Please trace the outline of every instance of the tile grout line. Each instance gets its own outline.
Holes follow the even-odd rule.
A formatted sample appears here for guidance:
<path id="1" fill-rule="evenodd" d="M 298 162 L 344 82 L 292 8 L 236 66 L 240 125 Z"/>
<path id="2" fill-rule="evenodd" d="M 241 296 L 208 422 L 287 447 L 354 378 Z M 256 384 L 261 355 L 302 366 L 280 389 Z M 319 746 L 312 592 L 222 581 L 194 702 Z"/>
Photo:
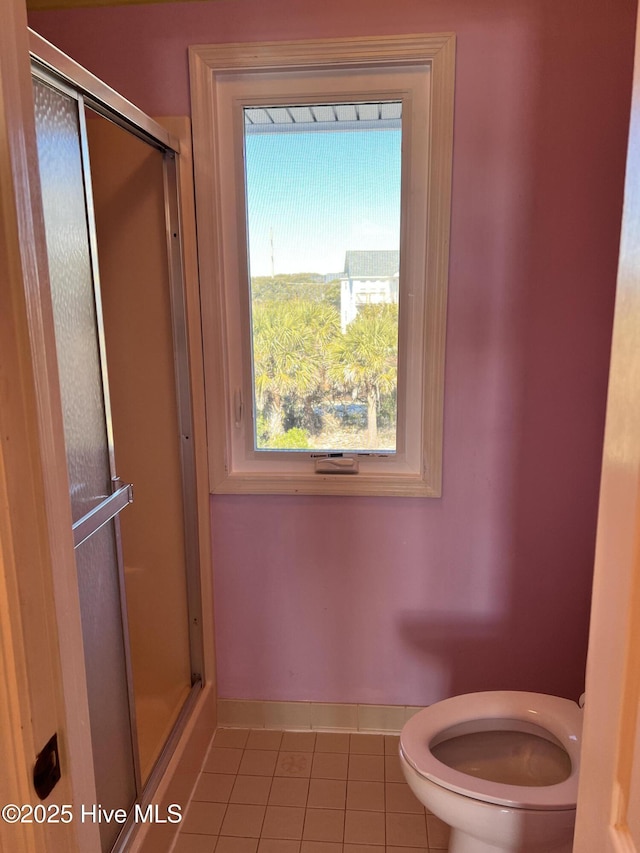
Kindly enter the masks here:
<path id="1" fill-rule="evenodd" d="M 273 745 L 267 745 L 260 747 L 250 744 L 251 730 L 248 730 L 247 737 L 243 745 L 239 750 L 240 756 L 235 770 L 230 773 L 233 779 L 227 801 L 222 804 L 222 816 L 215 849 L 217 850 L 221 838 L 249 838 L 249 836 L 224 836 L 220 834 L 226 818 L 229 813 L 229 806 L 235 804 L 231 802 L 239 777 L 268 777 L 269 783 L 264 804 L 264 812 L 260 823 L 259 834 L 256 839 L 256 849 L 258 850 L 263 840 L 263 835 L 272 793 L 279 762 L 279 756 L 283 753 L 289 752 L 293 753 L 298 752 L 306 755 L 310 762 L 309 775 L 300 777 L 283 775 L 283 778 L 299 778 L 307 780 L 307 787 L 303 807 L 302 838 L 290 840 L 297 842 L 298 853 L 300 853 L 305 842 L 304 833 L 308 814 L 312 808 L 310 804 L 311 800 L 311 786 L 314 780 L 321 781 L 326 777 L 313 775 L 314 762 L 316 754 L 334 754 L 317 752 L 318 740 L 314 737 L 311 750 L 295 749 L 295 743 L 284 750 L 286 731 L 281 732 L 278 742 L 274 750 Z M 399 782 L 393 775 L 388 773 L 388 765 L 396 752 L 388 747 L 386 737 L 382 736 L 382 753 L 375 750 L 359 749 L 352 750 L 352 735 L 361 733 L 349 733 L 346 774 L 344 781 L 345 787 L 345 800 L 343 805 L 339 810 L 343 811 L 342 820 L 342 841 L 343 851 L 345 845 L 351 845 L 351 841 L 346 841 L 346 815 L 348 810 L 348 795 L 350 782 L 358 781 L 350 777 L 355 770 L 352 759 L 358 756 L 371 756 L 380 755 L 382 759 L 383 774 L 380 781 L 382 785 L 383 823 L 382 835 L 384 839 L 381 845 L 377 841 L 373 846 L 380 846 L 380 853 L 383 853 L 389 842 L 387 835 L 387 822 L 389 801 L 388 796 L 388 786 L 392 781 Z M 241 774 L 241 768 L 246 755 L 250 751 L 255 753 L 264 752 L 274 752 L 276 757 L 271 771 L 267 774 L 257 772 Z M 204 773 L 215 773 L 219 775 L 227 775 L 215 769 L 207 770 L 206 766 L 212 749 L 233 749 L 237 747 L 223 745 L 215 747 L 215 734 L 208 748 L 195 786 L 187 806 L 197 801 L 193 799 L 197 785 Z M 441 848 L 430 848 L 429 828 L 426 810 L 422 809 L 421 813 L 425 832 L 425 851 L 433 853 L 444 853 Z M 333 807 L 318 805 L 317 809 L 330 808 L 333 812 Z M 354 809 L 358 812 L 363 811 L 367 812 L 371 809 Z M 364 779 L 363 782 L 376 781 L 375 779 Z M 363 843 L 362 841 L 353 841 L 353 845 Z M 336 777 L 326 776 L 329 781 Z M 203 800 L 203 802 L 218 802 L 214 801 Z M 397 814 L 406 814 L 400 810 Z M 322 842 L 327 844 L 337 842 Z M 274 841 L 278 839 L 264 839 Z M 338 755 L 345 753 L 334 753 Z M 290 804 L 291 809 L 295 807 Z M 173 844 L 172 849 L 177 845 Z"/>

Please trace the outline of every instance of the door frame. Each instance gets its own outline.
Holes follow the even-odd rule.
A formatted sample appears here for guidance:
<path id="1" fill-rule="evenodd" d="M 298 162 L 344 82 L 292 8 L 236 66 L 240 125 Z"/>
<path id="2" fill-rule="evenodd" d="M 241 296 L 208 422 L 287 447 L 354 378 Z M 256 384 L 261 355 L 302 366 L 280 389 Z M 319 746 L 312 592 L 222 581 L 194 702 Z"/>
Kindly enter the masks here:
<path id="1" fill-rule="evenodd" d="M 601 483 L 589 643 L 586 674 L 586 696 L 574 850 L 584 853 L 633 853 L 640 850 L 640 815 L 638 777 L 640 773 L 640 483 L 640 159 L 640 22 L 636 28 L 636 47 L 624 200 Z"/>

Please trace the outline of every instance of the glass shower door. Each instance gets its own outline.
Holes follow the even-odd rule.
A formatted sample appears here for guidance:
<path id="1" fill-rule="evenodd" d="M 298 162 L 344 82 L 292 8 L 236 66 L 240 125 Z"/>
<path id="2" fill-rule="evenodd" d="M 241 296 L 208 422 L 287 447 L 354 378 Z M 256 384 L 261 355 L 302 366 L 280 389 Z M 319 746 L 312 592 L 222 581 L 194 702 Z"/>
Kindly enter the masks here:
<path id="1" fill-rule="evenodd" d="M 188 549 L 196 539 L 186 525 L 188 496 L 184 488 L 180 448 L 193 443 L 188 429 L 180 429 L 180 393 L 183 389 L 176 372 L 174 323 L 178 299 L 173 299 L 168 240 L 167 203 L 172 197 L 169 180 L 174 162 L 167 153 L 87 107 L 86 114 L 87 143 L 91 165 L 93 202 L 100 271 L 100 283 L 114 440 L 119 468 L 135 483 L 135 504 L 121 516 L 121 534 L 140 769 L 143 786 L 148 780 L 192 688 L 187 577 Z M 175 242 L 176 228 L 169 229 L 170 240 Z"/>
<path id="2" fill-rule="evenodd" d="M 97 272 L 88 163 L 83 148 L 81 126 L 85 119 L 81 95 L 34 77 L 36 129 L 58 363 L 74 535 L 93 754 L 98 803 L 106 809 L 123 808 L 128 811 L 136 799 L 139 782 L 126 647 L 126 618 L 118 514 L 132 499 L 131 487 L 121 484 L 116 475 Z M 122 826 L 116 823 L 100 823 L 102 850 L 111 850 Z"/>

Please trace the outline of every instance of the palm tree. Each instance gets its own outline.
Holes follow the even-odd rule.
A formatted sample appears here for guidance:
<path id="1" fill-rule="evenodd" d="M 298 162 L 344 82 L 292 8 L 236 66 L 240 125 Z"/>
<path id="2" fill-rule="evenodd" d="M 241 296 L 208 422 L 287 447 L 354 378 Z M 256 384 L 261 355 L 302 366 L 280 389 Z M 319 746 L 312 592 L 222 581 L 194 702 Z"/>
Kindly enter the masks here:
<path id="1" fill-rule="evenodd" d="M 294 299 L 286 302 L 268 300 L 254 305 L 252 314 L 253 336 L 253 367 L 257 407 L 260 412 L 268 412 L 269 434 L 275 436 L 284 433 L 284 403 L 286 398 L 308 398 L 323 384 L 327 349 L 331 340 L 339 331 L 340 324 L 338 311 L 332 306 L 325 303 Z"/>
<path id="2" fill-rule="evenodd" d="M 380 395 L 392 392 L 397 384 L 398 316 L 398 306 L 394 304 L 363 305 L 357 316 L 349 325 L 343 335 L 335 338 L 330 347 L 331 365 L 329 369 L 329 376 L 346 390 L 356 394 L 367 401 L 367 419 L 368 447 L 375 448 L 378 443 L 377 421 Z"/>

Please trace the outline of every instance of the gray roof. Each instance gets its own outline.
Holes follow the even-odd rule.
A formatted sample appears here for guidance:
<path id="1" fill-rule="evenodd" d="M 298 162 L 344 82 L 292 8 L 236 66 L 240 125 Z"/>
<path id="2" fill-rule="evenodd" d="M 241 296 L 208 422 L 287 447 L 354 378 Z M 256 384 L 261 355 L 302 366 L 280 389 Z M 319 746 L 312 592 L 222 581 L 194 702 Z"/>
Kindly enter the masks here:
<path id="1" fill-rule="evenodd" d="M 399 250 L 371 250 L 369 251 L 346 251 L 344 273 L 348 278 L 391 278 L 399 273 Z"/>

